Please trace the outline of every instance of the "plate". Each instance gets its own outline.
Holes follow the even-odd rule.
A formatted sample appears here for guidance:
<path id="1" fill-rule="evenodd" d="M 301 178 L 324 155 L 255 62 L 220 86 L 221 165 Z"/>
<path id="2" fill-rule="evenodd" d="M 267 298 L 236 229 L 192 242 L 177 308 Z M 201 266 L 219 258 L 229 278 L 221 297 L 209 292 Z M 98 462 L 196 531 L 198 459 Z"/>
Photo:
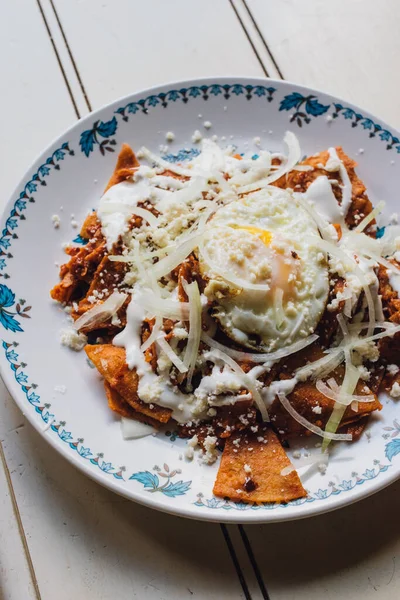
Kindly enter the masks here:
<path id="1" fill-rule="evenodd" d="M 393 213 L 398 192 L 398 172 L 400 160 L 400 134 L 357 107 L 328 95 L 286 82 L 262 79 L 235 79 L 219 78 L 181 82 L 150 89 L 121 99 L 89 115 L 71 128 L 46 149 L 27 172 L 3 213 L 0 242 L 0 325 L 1 331 L 0 366 L 2 377 L 23 413 L 50 445 L 88 476 L 121 495 L 156 509 L 195 519 L 248 523 L 296 519 L 332 510 L 359 500 L 385 487 L 400 476 L 400 423 L 398 402 L 383 396 L 384 409 L 371 419 L 367 432 L 355 445 L 337 444 L 326 474 L 312 472 L 304 475 L 309 497 L 286 504 L 251 505 L 234 503 L 213 497 L 212 490 L 217 468 L 184 459 L 185 442 L 172 430 L 134 441 L 123 441 L 119 421 L 108 408 L 100 379 L 83 352 L 76 353 L 60 345 L 60 329 L 66 325 L 66 314 L 49 298 L 49 291 L 58 279 L 58 266 L 64 259 L 62 244 L 73 239 L 77 244 L 82 243 L 74 222 L 81 223 L 88 210 L 95 206 L 113 169 L 119 147 L 125 141 L 135 149 L 144 144 L 172 161 L 185 159 L 198 151 L 190 139 L 197 129 L 244 150 L 258 150 L 257 138 L 261 138 L 261 146 L 276 151 L 282 150 L 283 135 L 289 128 L 298 136 L 304 154 L 310 154 L 339 144 L 359 163 L 358 174 L 366 184 L 372 203 L 385 199 L 387 215 Z M 315 438 L 297 442 L 297 446 L 316 453 Z M 166 144 L 167 131 L 175 132 L 174 142 Z M 51 218 L 58 214 L 62 224 L 56 229 Z M 211 129 L 204 130 L 204 121 L 211 121 Z"/>

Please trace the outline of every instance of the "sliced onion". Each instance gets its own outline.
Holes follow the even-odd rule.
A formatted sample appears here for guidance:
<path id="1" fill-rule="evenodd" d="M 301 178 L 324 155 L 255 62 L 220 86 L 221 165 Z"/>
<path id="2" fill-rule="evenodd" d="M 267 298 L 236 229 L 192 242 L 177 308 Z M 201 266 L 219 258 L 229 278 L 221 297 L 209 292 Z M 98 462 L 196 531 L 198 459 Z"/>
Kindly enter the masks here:
<path id="1" fill-rule="evenodd" d="M 375 397 L 373 394 L 367 395 L 352 395 L 347 398 L 343 401 L 340 396 L 340 389 L 339 385 L 337 390 L 332 389 L 321 380 L 316 380 L 316 389 L 326 397 L 342 404 L 348 405 L 354 402 L 369 403 L 375 401 Z"/>
<path id="2" fill-rule="evenodd" d="M 385 206 L 385 202 L 384 201 L 380 201 L 376 206 L 353 230 L 353 232 L 362 232 L 373 219 L 381 213 Z"/>
<path id="3" fill-rule="evenodd" d="M 279 167 L 274 173 L 263 179 L 251 184 L 243 186 L 238 189 L 238 193 L 243 194 L 251 192 L 266 186 L 277 180 L 284 175 L 292 170 L 295 165 L 301 160 L 301 149 L 297 138 L 293 133 L 288 131 L 283 138 L 288 147 L 288 153 L 286 162 L 279 166 Z"/>
<path id="4" fill-rule="evenodd" d="M 185 373 L 189 370 L 179 357 L 174 351 L 165 339 L 164 337 L 160 337 L 156 339 L 156 343 L 159 347 L 166 355 L 178 370 L 182 373 Z"/>
<path id="5" fill-rule="evenodd" d="M 226 346 L 218 342 L 204 332 L 202 332 L 201 339 L 210 347 L 221 351 L 231 357 L 237 360 L 255 363 L 265 363 L 279 360 L 297 352 L 298 352 L 311 344 L 318 339 L 318 334 L 313 334 L 306 338 L 298 341 L 274 352 L 268 353 L 250 353 L 233 349 Z"/>
<path id="6" fill-rule="evenodd" d="M 82 315 L 74 322 L 74 328 L 78 331 L 84 327 L 91 325 L 102 324 L 116 314 L 128 297 L 128 294 L 114 291 L 104 302 L 97 304 Z"/>
<path id="7" fill-rule="evenodd" d="M 180 166 L 175 163 L 171 163 L 163 159 L 155 154 L 145 147 L 142 147 L 140 150 L 145 158 L 150 161 L 158 165 L 164 169 L 164 170 L 173 172 L 178 175 L 186 177 L 192 177 L 193 173 L 191 170 L 185 168 Z"/>
<path id="8" fill-rule="evenodd" d="M 186 302 L 178 302 L 180 301 L 166 298 L 161 298 L 155 295 L 156 294 L 144 293 L 137 299 L 137 303 L 147 311 L 149 315 L 159 317 L 169 318 L 173 320 L 188 320 L 189 318 L 190 305 Z"/>
<path id="9" fill-rule="evenodd" d="M 202 238 L 202 235 L 196 232 L 191 237 L 181 244 L 169 255 L 159 261 L 159 262 L 152 266 L 152 271 L 157 279 L 169 274 L 180 264 L 184 261 L 197 246 Z"/>
<path id="10" fill-rule="evenodd" d="M 344 361 L 344 353 L 343 348 L 340 347 L 331 349 L 327 355 L 298 369 L 295 373 L 295 375 L 300 381 L 304 381 L 310 377 L 314 378 L 325 376 L 338 367 Z"/>
<path id="11" fill-rule="evenodd" d="M 323 430 L 319 427 L 309 421 L 295 410 L 286 396 L 282 392 L 278 392 L 278 397 L 280 401 L 289 414 L 301 425 L 315 434 L 321 437 L 325 440 L 348 441 L 352 441 L 352 434 L 341 434 L 331 433 Z"/>
<path id="12" fill-rule="evenodd" d="M 213 349 L 211 353 L 214 357 L 221 360 L 231 367 L 233 371 L 239 375 L 242 380 L 244 385 L 252 395 L 253 400 L 259 410 L 264 421 L 270 421 L 268 414 L 265 404 L 256 386 L 256 384 L 241 368 L 233 359 L 223 352 L 217 349 Z"/>
<path id="13" fill-rule="evenodd" d="M 162 324 L 163 324 L 161 316 L 157 316 L 150 335 L 146 341 L 142 344 L 140 349 L 143 353 L 160 337 Z"/>
<path id="14" fill-rule="evenodd" d="M 188 297 L 189 309 L 189 335 L 183 361 L 188 370 L 187 385 L 191 387 L 191 382 L 197 359 L 200 342 L 202 327 L 202 307 L 200 294 L 197 282 L 195 281 L 189 284 L 185 281 L 183 281 L 183 287 Z"/>

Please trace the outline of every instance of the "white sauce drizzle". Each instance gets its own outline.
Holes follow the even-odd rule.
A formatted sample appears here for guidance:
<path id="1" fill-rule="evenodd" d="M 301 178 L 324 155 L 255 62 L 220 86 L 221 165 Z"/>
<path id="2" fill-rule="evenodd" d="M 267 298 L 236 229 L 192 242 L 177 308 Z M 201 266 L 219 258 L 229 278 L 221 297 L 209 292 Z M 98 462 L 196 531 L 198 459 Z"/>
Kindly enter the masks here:
<path id="1" fill-rule="evenodd" d="M 352 187 L 350 179 L 346 169 L 343 163 L 338 156 L 335 148 L 329 148 L 329 158 L 324 168 L 330 172 L 339 171 L 340 176 L 342 181 L 341 190 L 342 188 L 342 201 L 340 207 L 339 206 L 340 214 L 345 218 L 351 203 L 352 197 Z"/>

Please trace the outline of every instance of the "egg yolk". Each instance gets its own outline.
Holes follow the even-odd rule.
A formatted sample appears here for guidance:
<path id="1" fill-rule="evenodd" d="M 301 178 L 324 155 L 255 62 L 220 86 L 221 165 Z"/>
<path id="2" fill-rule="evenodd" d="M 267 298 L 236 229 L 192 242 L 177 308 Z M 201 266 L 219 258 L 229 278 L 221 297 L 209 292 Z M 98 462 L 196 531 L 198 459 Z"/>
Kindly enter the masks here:
<path id="1" fill-rule="evenodd" d="M 252 234 L 255 235 L 260 238 L 263 243 L 268 247 L 270 244 L 272 239 L 272 235 L 269 231 L 255 227 L 249 226 L 233 226 L 233 228 L 247 231 Z"/>

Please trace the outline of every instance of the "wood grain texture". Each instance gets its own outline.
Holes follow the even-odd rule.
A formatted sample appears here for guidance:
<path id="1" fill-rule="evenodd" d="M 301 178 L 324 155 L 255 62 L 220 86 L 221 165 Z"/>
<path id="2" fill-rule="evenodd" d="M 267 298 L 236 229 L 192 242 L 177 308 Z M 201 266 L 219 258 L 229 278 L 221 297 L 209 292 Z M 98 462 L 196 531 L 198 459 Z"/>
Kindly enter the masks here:
<path id="1" fill-rule="evenodd" d="M 55 6 L 93 107 L 96 108 L 121 96 L 151 86 L 170 81 L 208 76 L 235 75 L 264 76 L 263 71 L 228 0 L 206 0 L 191 2 L 184 0 L 170 0 L 164 3 L 157 0 L 137 1 L 119 0 L 117 9 L 115 1 L 107 0 L 100 3 L 96 0 L 55 0 Z M 90 35 L 90 44 L 86 34 Z"/>
<path id="2" fill-rule="evenodd" d="M 337 0 L 333 3 L 322 0 L 281 0 L 277 2 L 270 0 L 245 0 L 270 50 L 286 79 L 329 92 L 357 104 L 396 127 L 400 127 L 400 95 L 396 67 L 400 53 L 400 38 L 397 33 L 400 20 L 400 3 L 396 0 L 384 0 L 380 3 L 373 0 Z"/>
<path id="3" fill-rule="evenodd" d="M 6 201 L 30 164 L 47 145 L 68 126 L 76 120 L 76 116 L 41 16 L 35 0 L 16 0 L 12 2 L 0 2 L 0 46 L 2 59 L 0 65 L 2 121 L 0 152 L 0 177 L 2 184 L 2 203 Z"/>
<path id="4" fill-rule="evenodd" d="M 31 572 L 29 566 L 28 558 L 23 544 L 24 532 L 20 531 L 17 514 L 18 509 L 14 504 L 13 491 L 10 487 L 9 482 L 9 474 L 7 466 L 3 462 L 4 457 L 2 447 L 0 447 L 1 460 L 0 461 L 0 598 L 3 600 L 13 600 L 13 598 L 19 598 L 29 600 L 38 600 L 36 594 Z"/>
<path id="5" fill-rule="evenodd" d="M 400 581 L 400 525 L 398 517 L 398 502 L 400 487 L 399 482 L 379 493 L 356 504 L 328 514 L 295 522 L 256 526 L 247 526 L 246 530 L 255 553 L 256 558 L 272 600 L 318 600 L 325 598 L 332 600 L 342 600 L 347 597 L 353 600 L 397 600 Z"/>

